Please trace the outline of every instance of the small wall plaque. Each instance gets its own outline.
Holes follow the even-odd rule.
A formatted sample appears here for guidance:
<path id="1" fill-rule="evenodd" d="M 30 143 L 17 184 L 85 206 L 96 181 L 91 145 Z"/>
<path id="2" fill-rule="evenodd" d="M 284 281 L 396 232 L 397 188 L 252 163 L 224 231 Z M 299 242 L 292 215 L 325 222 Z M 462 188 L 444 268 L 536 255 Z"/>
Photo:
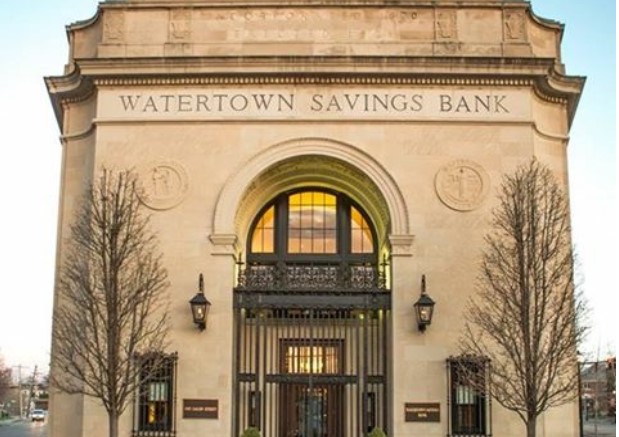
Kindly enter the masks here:
<path id="1" fill-rule="evenodd" d="M 440 403 L 405 403 L 404 409 L 406 422 L 440 422 Z"/>
<path id="2" fill-rule="evenodd" d="M 183 418 L 218 419 L 218 400 L 198 399 L 183 399 Z"/>

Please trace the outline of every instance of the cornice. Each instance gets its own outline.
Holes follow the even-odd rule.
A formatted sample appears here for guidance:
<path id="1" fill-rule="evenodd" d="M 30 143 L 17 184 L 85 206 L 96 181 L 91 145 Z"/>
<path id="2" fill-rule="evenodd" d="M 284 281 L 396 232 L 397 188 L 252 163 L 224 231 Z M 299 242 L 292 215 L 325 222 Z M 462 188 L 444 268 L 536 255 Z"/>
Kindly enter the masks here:
<path id="1" fill-rule="evenodd" d="M 45 79 L 59 123 L 62 119 L 62 105 L 88 99 L 98 87 L 121 86 L 193 86 L 216 85 L 385 85 L 500 87 L 531 87 L 539 98 L 545 101 L 567 105 L 570 125 L 573 118 L 585 81 L 584 77 L 563 75 L 555 70 L 553 60 L 542 58 L 432 58 L 322 58 L 292 59 L 271 57 L 255 58 L 220 58 L 203 60 L 202 65 L 194 59 L 174 59 L 174 66 L 169 60 L 135 59 L 130 62 L 119 62 L 120 66 L 110 71 L 107 67 L 110 61 L 86 60 L 79 61 L 79 67 L 67 76 L 49 77 Z M 152 67 L 152 72 L 143 72 L 137 65 Z M 188 65 L 196 65 L 195 73 Z M 461 71 L 454 72 L 454 66 Z M 184 73 L 174 71 L 184 69 Z"/>
<path id="2" fill-rule="evenodd" d="M 69 74 L 62 76 L 48 76 L 44 78 L 58 124 L 62 131 L 63 123 L 63 105 L 86 100 L 92 96 L 96 90 L 92 78 L 81 74 L 79 69 L 75 68 Z"/>
<path id="3" fill-rule="evenodd" d="M 83 29 L 95 24 L 99 20 L 101 16 L 101 7 L 99 7 L 93 16 L 87 19 L 77 21 L 70 24 L 66 26 L 67 32 Z M 104 5 L 99 5 L 102 6 Z"/>
<path id="4" fill-rule="evenodd" d="M 555 70 L 551 70 L 547 76 L 539 77 L 536 81 L 536 85 L 534 89 L 540 98 L 551 101 L 554 99 L 560 99 L 565 101 L 568 111 L 568 127 L 572 124 L 584 86 L 587 78 L 583 76 L 567 76 L 560 73 Z"/>
<path id="5" fill-rule="evenodd" d="M 544 74 L 555 66 L 555 58 L 506 57 L 442 56 L 278 56 L 218 56 L 196 57 L 191 56 L 112 58 L 79 58 L 75 59 L 84 75 L 94 76 L 100 74 L 113 75 L 115 70 L 120 71 L 120 75 L 164 72 L 168 74 L 216 73 L 219 68 L 224 73 L 234 72 L 235 68 L 246 73 L 250 67 L 252 72 L 324 72 L 335 68 L 366 72 L 391 72 L 404 69 L 408 72 L 425 73 L 455 72 L 459 74 L 468 74 L 473 69 L 484 69 L 488 74 L 503 75 L 507 72 L 521 72 L 527 69 L 538 74 Z"/>
<path id="6" fill-rule="evenodd" d="M 532 6 L 528 3 L 527 11 L 528 15 L 534 22 L 540 26 L 547 28 L 552 29 L 558 32 L 560 36 L 559 39 L 561 40 L 563 36 L 565 26 L 561 22 L 554 20 L 545 18 L 538 15 L 534 12 Z"/>
<path id="7" fill-rule="evenodd" d="M 438 85 L 457 86 L 533 86 L 536 82 L 534 78 L 509 77 L 511 78 L 473 77 L 430 75 L 367 74 L 363 75 L 347 74 L 291 74 L 216 75 L 184 76 L 171 77 L 167 76 L 98 77 L 93 79 L 94 86 L 169 86 L 212 85 L 352 85 L 421 85 L 434 86 Z"/>
<path id="8" fill-rule="evenodd" d="M 160 8 L 164 7 L 175 8 L 199 8 L 230 7 L 234 8 L 253 7 L 353 7 L 446 7 L 492 8 L 515 7 L 527 8 L 530 2 L 523 0 L 399 0 L 341 0 L 337 1 L 329 0 L 286 0 L 282 1 L 272 0 L 186 0 L 182 1 L 166 0 L 109 0 L 99 4 L 101 8 Z"/>

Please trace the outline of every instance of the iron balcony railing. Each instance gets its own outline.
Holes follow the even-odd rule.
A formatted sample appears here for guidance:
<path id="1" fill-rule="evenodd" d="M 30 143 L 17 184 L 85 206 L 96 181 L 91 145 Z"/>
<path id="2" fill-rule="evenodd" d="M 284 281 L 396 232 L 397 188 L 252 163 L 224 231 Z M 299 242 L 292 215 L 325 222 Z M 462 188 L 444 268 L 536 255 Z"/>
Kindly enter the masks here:
<path id="1" fill-rule="evenodd" d="M 307 291 L 352 292 L 356 291 L 367 292 L 376 292 L 387 291 L 385 274 L 386 268 L 368 264 L 360 264 L 350 265 L 346 263 L 332 264 L 296 264 L 280 262 L 276 264 L 252 264 L 239 268 L 237 290 L 266 291 L 280 291 L 284 292 Z"/>

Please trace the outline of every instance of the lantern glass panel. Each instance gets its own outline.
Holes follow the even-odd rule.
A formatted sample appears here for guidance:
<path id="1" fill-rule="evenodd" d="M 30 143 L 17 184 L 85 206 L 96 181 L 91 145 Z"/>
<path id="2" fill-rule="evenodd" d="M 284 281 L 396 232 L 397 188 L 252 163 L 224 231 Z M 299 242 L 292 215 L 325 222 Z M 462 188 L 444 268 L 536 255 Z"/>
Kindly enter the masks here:
<path id="1" fill-rule="evenodd" d="M 419 321 L 423 323 L 428 323 L 431 321 L 432 317 L 433 308 L 430 306 L 420 305 L 418 308 Z"/>

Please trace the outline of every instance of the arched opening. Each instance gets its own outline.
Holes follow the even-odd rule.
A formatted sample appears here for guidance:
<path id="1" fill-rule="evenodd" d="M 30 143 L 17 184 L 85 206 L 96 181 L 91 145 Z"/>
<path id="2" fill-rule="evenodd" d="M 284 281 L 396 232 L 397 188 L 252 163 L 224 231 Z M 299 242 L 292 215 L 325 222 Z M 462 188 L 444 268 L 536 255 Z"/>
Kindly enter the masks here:
<path id="1" fill-rule="evenodd" d="M 369 218 L 362 208 L 345 194 L 321 188 L 305 188 L 283 193 L 278 196 L 265 207 L 253 223 L 248 240 L 247 255 L 248 262 L 264 261 L 291 261 L 298 260 L 307 261 L 363 262 L 367 263 L 376 262 L 376 232 Z"/>
<path id="2" fill-rule="evenodd" d="M 234 291 L 236 380 L 235 389 L 235 433 L 240 433 L 249 426 L 259 427 L 264 437 L 361 437 L 377 426 L 388 430 L 387 373 L 391 295 L 385 284 L 386 264 L 379 262 L 379 237 L 371 217 L 361 205 L 345 192 L 310 184 L 281 192 L 260 207 L 248 227 L 245 264 L 241 265 L 238 284 Z"/>
<path id="3" fill-rule="evenodd" d="M 407 207 L 399 188 L 389 173 L 370 155 L 349 144 L 327 138 L 297 138 L 278 143 L 260 152 L 236 169 L 219 194 L 212 220 L 211 242 L 218 247 L 217 253 L 234 253 L 245 246 L 243 239 L 257 211 L 273 197 L 287 190 L 308 186 L 327 187 L 345 193 L 361 205 L 371 218 L 376 229 L 379 251 L 389 250 L 388 246 L 396 244 L 395 250 L 409 252 L 412 239 L 410 233 Z"/>

